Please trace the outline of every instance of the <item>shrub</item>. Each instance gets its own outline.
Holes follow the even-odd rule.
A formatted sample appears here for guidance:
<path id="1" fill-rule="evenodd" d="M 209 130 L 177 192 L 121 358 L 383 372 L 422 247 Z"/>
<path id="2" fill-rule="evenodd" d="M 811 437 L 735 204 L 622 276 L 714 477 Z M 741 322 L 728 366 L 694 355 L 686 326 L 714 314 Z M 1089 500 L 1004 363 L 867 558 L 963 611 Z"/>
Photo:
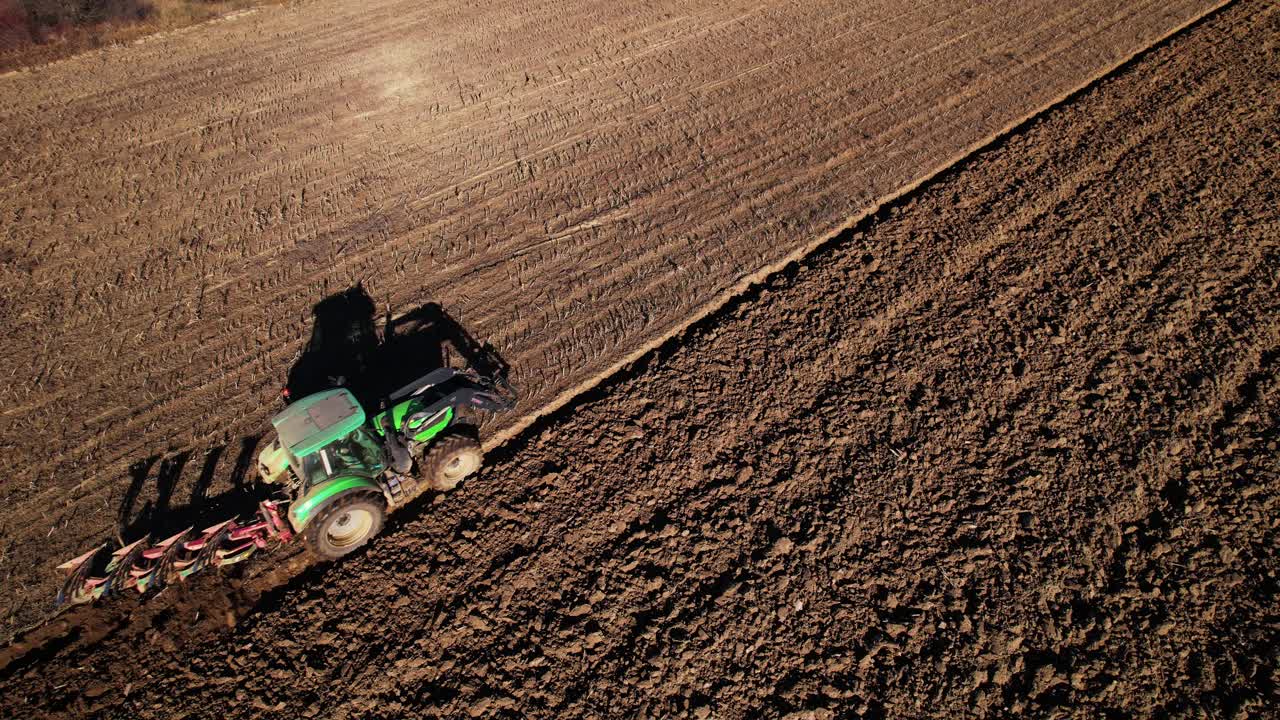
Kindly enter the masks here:
<path id="1" fill-rule="evenodd" d="M 5 52 L 29 43 L 33 40 L 26 9 L 20 5 L 19 0 L 0 0 L 0 52 Z"/>
<path id="2" fill-rule="evenodd" d="M 153 11 L 149 0 L 16 0 L 16 4 L 25 10 L 27 35 L 38 42 L 46 39 L 49 33 L 58 34 L 71 27 L 121 21 L 137 21 L 145 18 Z M 0 0 L 6 2 L 14 2 L 14 0 Z"/>

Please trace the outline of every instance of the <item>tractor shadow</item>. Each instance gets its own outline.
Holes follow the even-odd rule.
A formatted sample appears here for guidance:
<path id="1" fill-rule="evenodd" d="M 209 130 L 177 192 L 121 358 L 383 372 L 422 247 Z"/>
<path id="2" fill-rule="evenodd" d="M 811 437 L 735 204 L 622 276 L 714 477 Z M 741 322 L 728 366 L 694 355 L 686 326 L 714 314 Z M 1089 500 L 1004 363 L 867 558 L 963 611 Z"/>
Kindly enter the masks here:
<path id="1" fill-rule="evenodd" d="M 345 386 L 353 392 L 366 408 L 377 408 L 390 393 L 429 372 L 447 366 L 469 368 L 484 376 L 508 378 L 509 366 L 492 345 L 480 342 L 438 303 L 428 303 L 408 312 L 393 316 L 388 309 L 379 319 L 375 303 L 360 284 L 325 298 L 313 307 L 312 334 L 301 356 L 289 372 L 286 387 L 287 397 L 293 399 L 338 386 Z"/>
<path id="2" fill-rule="evenodd" d="M 328 296 L 313 306 L 312 332 L 304 350 L 287 375 L 284 402 L 342 385 L 351 390 L 366 408 L 380 408 L 390 393 L 430 371 L 447 366 L 469 368 L 484 376 L 507 378 L 510 366 L 490 344 L 479 342 L 438 303 L 428 303 L 396 317 L 385 311 L 380 318 L 374 301 L 361 285 Z M 229 518 L 247 518 L 256 513 L 258 502 L 270 496 L 264 488 L 256 488 L 255 462 L 259 446 L 268 433 L 264 431 L 225 445 L 147 457 L 129 466 L 130 484 L 117 510 L 117 540 L 124 544 L 148 534 L 154 542 L 192 526 L 199 530 Z"/>
<path id="3" fill-rule="evenodd" d="M 251 474 L 261 436 L 253 435 L 241 438 L 238 443 L 208 448 L 198 459 L 194 450 L 185 450 L 166 456 L 154 455 L 131 465 L 129 471 L 131 482 L 119 507 L 117 519 L 117 540 L 124 543 L 148 534 L 154 540 L 162 539 L 189 527 L 200 529 L 232 517 L 245 517 L 255 512 L 260 498 L 249 491 L 253 483 Z M 236 455 L 227 480 L 230 487 L 214 495 L 208 494 L 232 450 Z M 198 465 L 199 469 L 191 488 L 181 487 L 183 476 Z M 155 488 L 139 506 L 139 500 L 149 486 Z M 175 497 L 182 498 L 179 504 L 174 503 Z"/>

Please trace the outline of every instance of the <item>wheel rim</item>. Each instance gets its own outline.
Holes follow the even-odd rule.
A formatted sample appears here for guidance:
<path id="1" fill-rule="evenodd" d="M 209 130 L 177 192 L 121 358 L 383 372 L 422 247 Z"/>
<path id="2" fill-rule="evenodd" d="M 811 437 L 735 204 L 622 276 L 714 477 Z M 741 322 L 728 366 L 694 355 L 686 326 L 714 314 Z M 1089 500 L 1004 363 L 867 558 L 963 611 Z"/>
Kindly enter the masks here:
<path id="1" fill-rule="evenodd" d="M 374 519 L 372 513 L 364 509 L 354 508 L 344 512 L 336 518 L 329 526 L 327 530 L 328 539 L 333 546 L 340 548 L 349 547 L 361 541 L 367 536 L 373 525 Z"/>
<path id="2" fill-rule="evenodd" d="M 461 480 L 475 470 L 478 465 L 474 456 L 470 453 L 463 452 L 456 455 L 447 462 L 442 470 L 442 474 L 446 480 Z"/>

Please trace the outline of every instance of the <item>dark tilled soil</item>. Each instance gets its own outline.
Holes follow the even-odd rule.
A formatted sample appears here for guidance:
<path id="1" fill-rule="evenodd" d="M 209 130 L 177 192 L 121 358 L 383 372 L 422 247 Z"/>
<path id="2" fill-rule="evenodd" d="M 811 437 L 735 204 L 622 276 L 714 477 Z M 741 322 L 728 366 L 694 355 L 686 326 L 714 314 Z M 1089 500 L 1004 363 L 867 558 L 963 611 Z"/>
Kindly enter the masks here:
<path id="1" fill-rule="evenodd" d="M 5 717 L 560 717 L 1265 716 L 1276 695 L 1277 418 L 1280 414 L 1280 215 L 1276 210 L 1280 8 L 1242 1 L 839 238 L 810 262 L 778 276 L 603 388 L 495 453 L 486 472 L 463 488 L 397 520 L 367 551 L 338 565 L 313 569 L 259 598 L 246 616 L 227 606 L 210 627 L 181 605 L 119 627 L 94 644 L 71 636 L 9 666 L 0 702 Z"/>

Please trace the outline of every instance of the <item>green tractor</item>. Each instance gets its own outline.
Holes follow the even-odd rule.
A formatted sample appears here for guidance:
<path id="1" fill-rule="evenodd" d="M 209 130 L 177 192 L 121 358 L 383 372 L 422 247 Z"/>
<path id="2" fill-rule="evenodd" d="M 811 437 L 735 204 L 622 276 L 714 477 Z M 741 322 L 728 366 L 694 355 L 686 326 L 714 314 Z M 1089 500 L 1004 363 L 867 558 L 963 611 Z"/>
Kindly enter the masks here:
<path id="1" fill-rule="evenodd" d="M 481 466 L 482 452 L 475 427 L 464 422 L 468 411 L 501 412 L 513 408 L 516 396 L 501 374 L 493 378 L 442 367 L 391 393 L 371 418 L 351 391 L 338 387 L 301 397 L 271 419 L 278 436 L 258 455 L 258 473 L 276 497 L 259 502 L 259 516 L 246 524 L 230 519 L 197 532 L 190 527 L 152 546 L 146 537 L 107 553 L 105 544 L 58 566 L 66 575 L 55 602 L 59 606 L 86 603 L 128 588 L 147 594 L 208 567 L 225 567 L 239 563 L 275 541 L 286 542 L 299 535 L 319 558 L 337 559 L 361 547 L 381 530 L 386 513 L 407 503 L 425 490 L 449 491 Z"/>
<path id="2" fill-rule="evenodd" d="M 441 368 L 390 394 L 385 409 L 370 417 L 350 391 L 341 387 L 300 398 L 270 420 L 278 436 L 258 456 L 258 471 L 263 481 L 281 490 L 288 505 L 286 516 L 292 531 L 303 536 L 308 547 L 321 558 L 337 558 L 357 549 L 380 531 L 387 512 L 406 503 L 425 490 L 449 491 L 480 467 L 483 456 L 474 426 L 459 422 L 463 409 L 496 412 L 509 410 L 515 401 L 508 385 L 448 368 Z"/>

